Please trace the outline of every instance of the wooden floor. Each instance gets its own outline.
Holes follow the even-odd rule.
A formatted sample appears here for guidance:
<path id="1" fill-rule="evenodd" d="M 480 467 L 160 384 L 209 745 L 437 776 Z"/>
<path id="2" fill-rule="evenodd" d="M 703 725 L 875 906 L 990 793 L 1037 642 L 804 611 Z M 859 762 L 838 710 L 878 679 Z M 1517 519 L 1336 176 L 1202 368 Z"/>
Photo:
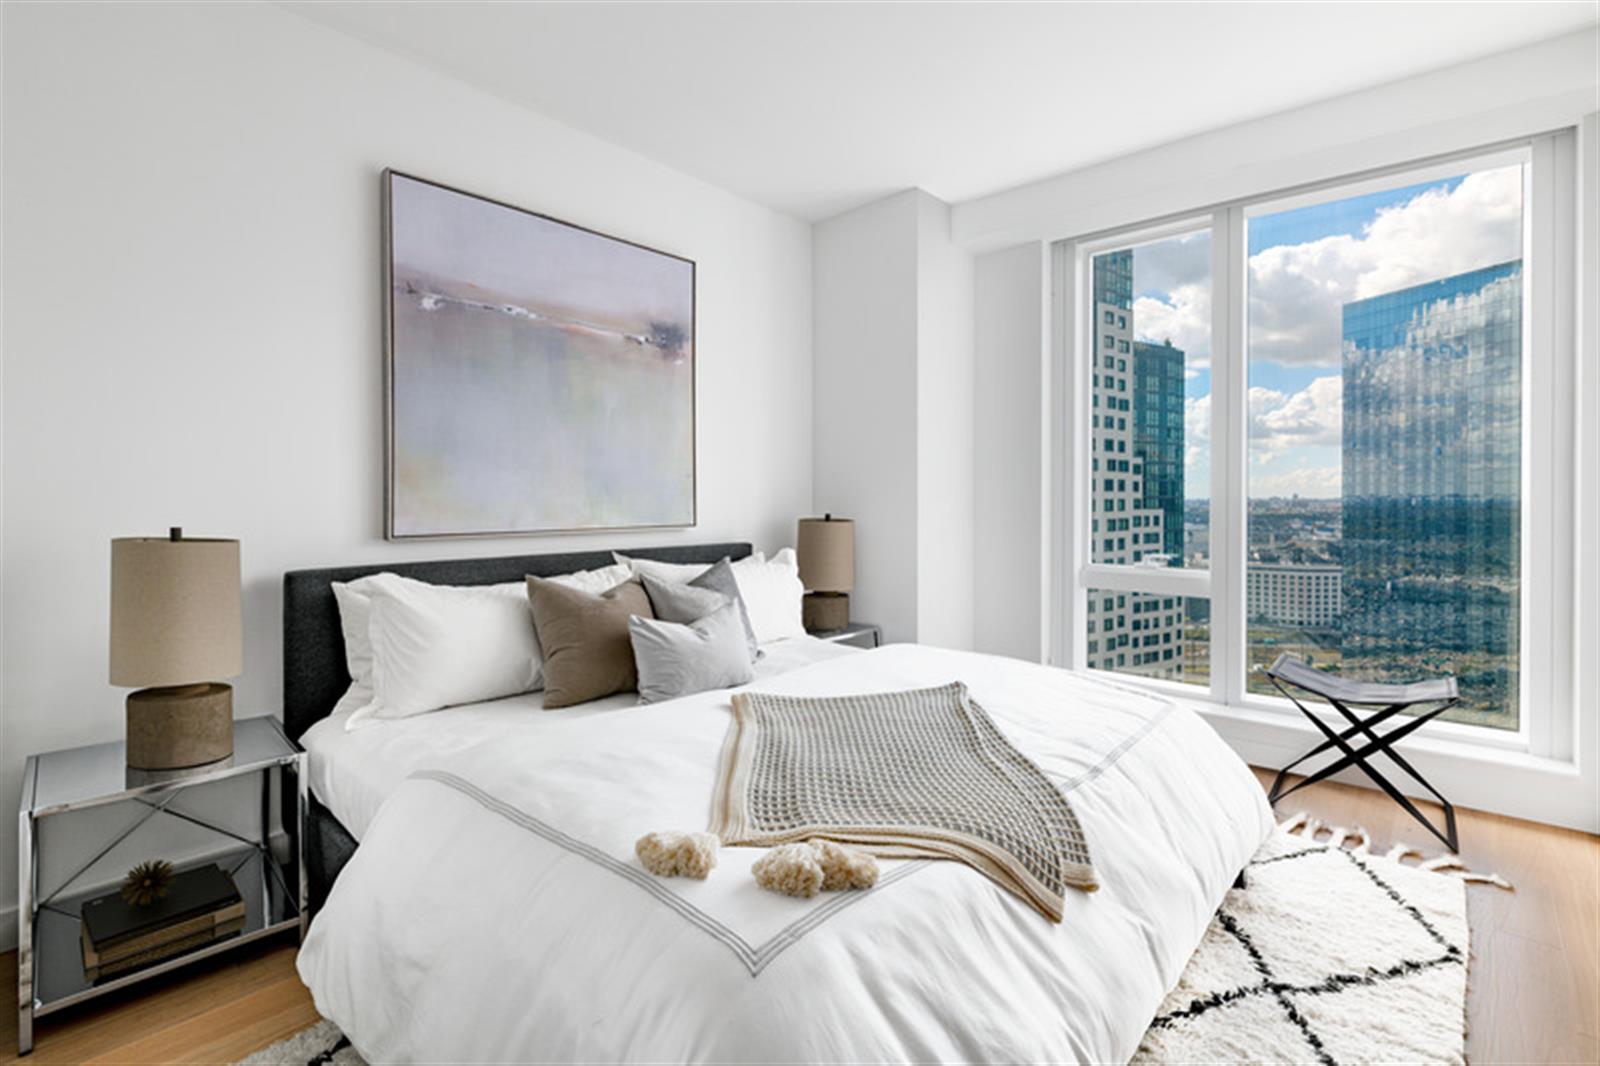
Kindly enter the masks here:
<path id="1" fill-rule="evenodd" d="M 1500 873 L 1517 888 L 1513 893 L 1482 884 L 1467 887 L 1472 956 L 1468 994 L 1468 1057 L 1475 1063 L 1600 1062 L 1600 837 L 1464 810 L 1458 812 L 1463 859 L 1475 870 Z M 294 970 L 295 947 L 287 938 L 229 955 L 46 1019 L 37 1024 L 33 1062 L 231 1062 L 317 1021 L 316 1013 Z M 1401 841 L 1427 847 L 1427 833 L 1379 792 L 1325 782 L 1301 792 L 1283 805 L 1282 815 L 1304 810 L 1332 824 L 1364 826 L 1372 835 L 1375 852 Z M 0 1062 L 15 1062 L 15 1016 L 9 1012 L 0 1017 Z M 14 1002 L 15 954 L 0 955 L 10 1002 Z"/>

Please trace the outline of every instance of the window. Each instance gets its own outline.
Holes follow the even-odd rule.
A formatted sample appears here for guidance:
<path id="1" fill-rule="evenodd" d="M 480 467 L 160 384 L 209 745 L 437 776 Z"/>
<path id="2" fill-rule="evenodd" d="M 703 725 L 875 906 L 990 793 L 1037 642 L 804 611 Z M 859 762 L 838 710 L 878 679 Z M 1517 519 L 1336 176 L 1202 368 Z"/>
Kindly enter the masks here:
<path id="1" fill-rule="evenodd" d="M 1131 413 L 1091 434 L 1091 448 L 1114 457 L 1106 468 L 1129 476 L 1096 480 L 1090 495 L 1091 524 L 1101 515 L 1119 515 L 1108 528 L 1140 531 L 1129 536 L 1100 538 L 1091 545 L 1092 562 L 1105 568 L 1176 569 L 1207 566 L 1206 529 L 1190 521 L 1189 501 L 1205 499 L 1208 491 L 1203 474 L 1186 478 L 1186 447 L 1198 453 L 1207 447 L 1202 440 L 1185 440 L 1184 423 L 1197 399 L 1206 393 L 1211 328 L 1209 318 L 1211 239 L 1209 229 L 1203 228 L 1153 241 L 1108 249 L 1093 256 L 1092 285 L 1084 297 L 1094 309 L 1099 349 L 1113 345 L 1129 357 L 1116 360 L 1118 374 L 1093 377 L 1094 406 L 1107 405 Z M 1161 606 L 1162 597 L 1134 595 L 1130 612 L 1121 601 L 1112 613 L 1099 589 L 1085 598 L 1086 616 L 1103 636 L 1091 667 L 1204 685 L 1209 674 L 1209 638 L 1189 622 L 1192 615 L 1205 616 L 1204 600 L 1185 600 L 1189 610 L 1177 610 L 1177 598 L 1165 597 L 1170 609 L 1158 616 L 1147 616 Z M 1140 647 L 1166 647 L 1169 653 L 1145 652 L 1128 659 L 1113 653 L 1134 633 L 1140 633 Z"/>
<path id="2" fill-rule="evenodd" d="M 1302 203 L 1245 212 L 1249 418 L 1247 579 L 1269 568 L 1281 583 L 1281 599 L 1247 601 L 1249 662 L 1259 668 L 1289 650 L 1326 669 L 1363 679 L 1397 681 L 1446 672 L 1457 675 L 1462 701 L 1446 717 L 1508 730 L 1518 729 L 1523 334 L 1524 162 L 1518 161 Z M 1343 602 L 1314 615 L 1299 605 L 1316 574 L 1338 573 Z M 1247 678 L 1251 691 L 1273 692 L 1268 679 L 1253 669 Z"/>
<path id="3" fill-rule="evenodd" d="M 1575 225 L 1575 139 L 1569 130 L 1508 147 L 1220 207 L 1198 216 L 1058 246 L 1056 265 L 1065 457 L 1057 512 L 1076 527 L 1064 535 L 1063 596 L 1056 599 L 1057 662 L 1134 674 L 1151 685 L 1179 682 L 1219 705 L 1292 714 L 1261 671 L 1283 651 L 1352 678 L 1394 681 L 1447 673 L 1457 676 L 1463 700 L 1425 734 L 1570 758 L 1571 732 L 1561 681 L 1570 671 L 1570 646 L 1553 627 L 1571 612 L 1571 552 L 1560 552 L 1561 468 L 1573 415 L 1557 395 L 1572 349 L 1555 350 L 1573 306 L 1572 256 L 1557 253 Z M 1118 353 L 1126 343 L 1130 353 L 1092 381 L 1082 351 Z M 1132 518 L 1129 534 L 1087 536 L 1103 520 Z M 1090 440 L 1111 474 L 1088 480 Z M 1087 655 L 1081 632 L 1093 617 L 1097 652 Z M 1114 411 L 1090 423 L 1089 409 Z"/>

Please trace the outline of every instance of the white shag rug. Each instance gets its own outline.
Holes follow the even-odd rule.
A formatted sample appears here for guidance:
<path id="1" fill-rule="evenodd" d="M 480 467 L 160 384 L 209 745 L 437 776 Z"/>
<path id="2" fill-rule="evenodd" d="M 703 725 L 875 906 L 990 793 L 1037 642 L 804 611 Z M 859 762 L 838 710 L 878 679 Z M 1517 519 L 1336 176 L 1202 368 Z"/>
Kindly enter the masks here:
<path id="1" fill-rule="evenodd" d="M 1300 814 L 1279 826 L 1244 872 L 1244 887 L 1231 889 L 1176 986 L 1161 1005 L 1133 1061 L 1147 1063 L 1197 1062 L 1465 1063 L 1468 934 L 1464 881 L 1475 880 L 1511 887 L 1497 877 L 1467 873 L 1452 855 L 1409 866 L 1401 860 L 1418 852 L 1399 844 L 1382 857 L 1370 853 L 1365 831 L 1324 827 Z"/>
<path id="2" fill-rule="evenodd" d="M 1324 827 L 1300 814 L 1279 826 L 1244 872 L 1244 887 L 1231 889 L 1175 987 L 1161 1005 L 1133 1061 L 1140 1063 L 1284 1062 L 1357 1063 L 1396 1062 L 1464 1063 L 1468 940 L 1464 880 L 1486 881 L 1508 888 L 1498 877 L 1467 873 L 1449 856 L 1410 866 L 1401 860 L 1418 852 L 1399 844 L 1382 857 L 1369 853 L 1365 831 Z M 325 1020 L 248 1057 L 238 1066 L 364 1064 L 363 1060 L 333 1023 Z"/>

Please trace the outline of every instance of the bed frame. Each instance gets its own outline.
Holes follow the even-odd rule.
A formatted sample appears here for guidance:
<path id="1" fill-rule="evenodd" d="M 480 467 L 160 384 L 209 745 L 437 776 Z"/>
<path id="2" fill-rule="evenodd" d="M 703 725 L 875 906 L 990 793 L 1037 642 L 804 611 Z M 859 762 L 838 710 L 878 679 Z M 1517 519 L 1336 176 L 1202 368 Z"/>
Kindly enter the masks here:
<path id="1" fill-rule="evenodd" d="M 402 563 L 381 563 L 292 571 L 283 576 L 283 721 L 288 736 L 297 742 L 309 727 L 328 715 L 350 684 L 338 609 L 331 585 L 385 571 L 433 584 L 486 585 L 521 580 L 525 575 L 547 576 L 608 566 L 615 561 L 610 550 Z M 319 909 L 337 875 L 356 850 L 357 842 L 332 813 L 312 796 L 307 819 L 305 852 L 312 913 Z M 736 560 L 752 554 L 749 543 L 727 543 L 622 549 L 627 555 L 669 562 L 713 564 L 725 556 Z M 284 826 L 292 828 L 297 822 L 292 807 L 296 798 L 285 789 Z"/>

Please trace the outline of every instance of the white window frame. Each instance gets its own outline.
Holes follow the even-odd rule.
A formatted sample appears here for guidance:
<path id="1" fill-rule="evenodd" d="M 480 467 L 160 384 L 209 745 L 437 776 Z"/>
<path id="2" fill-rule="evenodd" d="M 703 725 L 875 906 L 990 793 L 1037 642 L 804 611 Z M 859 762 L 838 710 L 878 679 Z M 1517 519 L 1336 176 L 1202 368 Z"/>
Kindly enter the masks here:
<path id="1" fill-rule="evenodd" d="M 1210 598 L 1211 665 L 1209 686 L 1119 674 L 1118 681 L 1209 704 L 1242 720 L 1284 724 L 1300 717 L 1287 699 L 1247 692 L 1246 529 L 1248 356 L 1245 222 L 1250 217 L 1513 162 L 1525 163 L 1522 506 L 1519 727 L 1512 731 L 1435 720 L 1418 731 L 1419 738 L 1562 761 L 1573 759 L 1574 730 L 1571 646 L 1573 618 L 1573 507 L 1575 420 L 1570 399 L 1576 376 L 1577 160 L 1575 131 L 1569 129 L 1401 164 L 1244 199 L 1145 224 L 1058 242 L 1052 248 L 1055 450 L 1053 572 L 1059 576 L 1052 602 L 1052 661 L 1073 668 L 1087 667 L 1085 601 L 1089 589 Z M 1101 253 L 1206 229 L 1211 231 L 1212 285 L 1210 565 L 1208 570 L 1097 564 L 1091 561 L 1090 376 L 1092 369 L 1092 256 Z"/>

